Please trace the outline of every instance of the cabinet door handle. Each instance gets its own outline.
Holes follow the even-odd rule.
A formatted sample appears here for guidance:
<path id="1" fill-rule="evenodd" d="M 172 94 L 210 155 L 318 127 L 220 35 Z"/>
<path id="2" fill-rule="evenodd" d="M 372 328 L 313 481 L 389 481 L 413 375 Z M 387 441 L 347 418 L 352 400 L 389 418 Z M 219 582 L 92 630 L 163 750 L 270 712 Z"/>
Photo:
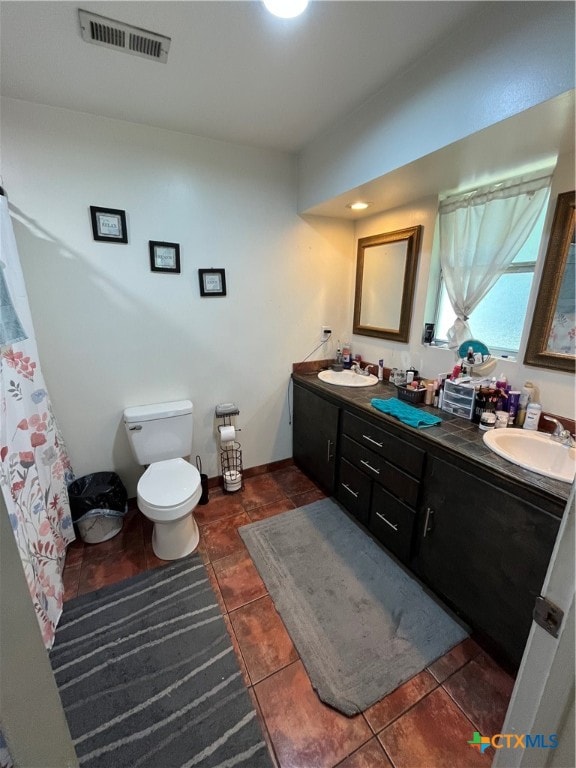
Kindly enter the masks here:
<path id="1" fill-rule="evenodd" d="M 380 474 L 380 470 L 376 468 L 371 465 L 365 460 L 361 459 L 360 462 L 363 465 L 373 472 L 377 474 Z"/>
<path id="2" fill-rule="evenodd" d="M 427 507 L 426 512 L 426 516 L 424 526 L 423 538 L 427 537 L 427 534 L 431 532 L 433 528 L 432 523 L 432 519 L 434 512 L 431 507 Z"/>
<path id="3" fill-rule="evenodd" d="M 395 531 L 397 532 L 398 530 L 398 526 L 392 523 L 384 516 L 380 513 L 376 511 L 376 516 L 379 518 L 389 526 Z"/>
<path id="4" fill-rule="evenodd" d="M 344 488 L 352 495 L 356 498 L 358 498 L 359 494 L 359 493 L 352 490 L 347 484 L 343 483 L 341 483 Z"/>
<path id="5" fill-rule="evenodd" d="M 362 436 L 364 439 L 380 448 L 382 448 L 383 447 L 383 443 L 378 442 L 370 437 L 366 435 L 363 434 Z"/>
<path id="6" fill-rule="evenodd" d="M 327 441 L 327 462 L 330 462 L 333 457 L 331 453 L 332 442 L 329 438 Z"/>

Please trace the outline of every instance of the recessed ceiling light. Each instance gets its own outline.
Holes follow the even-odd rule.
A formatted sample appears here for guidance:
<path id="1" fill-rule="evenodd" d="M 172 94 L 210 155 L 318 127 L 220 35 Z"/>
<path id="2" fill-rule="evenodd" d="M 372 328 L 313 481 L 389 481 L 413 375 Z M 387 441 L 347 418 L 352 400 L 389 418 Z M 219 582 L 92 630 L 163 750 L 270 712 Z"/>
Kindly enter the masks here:
<path id="1" fill-rule="evenodd" d="M 308 0 L 263 0 L 264 4 L 268 11 L 277 16 L 283 18 L 293 18 L 301 14 L 306 8 L 308 4 Z"/>
<path id="2" fill-rule="evenodd" d="M 371 206 L 374 203 L 368 202 L 359 201 L 351 203 L 350 203 L 345 206 L 353 210 L 364 210 Z"/>

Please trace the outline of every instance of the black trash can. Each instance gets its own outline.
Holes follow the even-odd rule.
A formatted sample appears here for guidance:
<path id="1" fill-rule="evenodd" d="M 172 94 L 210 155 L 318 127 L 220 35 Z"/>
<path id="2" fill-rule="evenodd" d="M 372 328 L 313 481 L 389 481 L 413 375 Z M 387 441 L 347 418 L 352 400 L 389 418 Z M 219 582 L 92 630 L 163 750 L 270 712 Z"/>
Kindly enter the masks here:
<path id="1" fill-rule="evenodd" d="M 87 543 L 99 543 L 112 538 L 122 529 L 124 517 L 127 511 L 127 491 L 118 475 L 113 472 L 100 472 L 87 475 L 73 481 L 68 487 L 68 492 L 70 503 L 72 520 L 82 540 Z"/>

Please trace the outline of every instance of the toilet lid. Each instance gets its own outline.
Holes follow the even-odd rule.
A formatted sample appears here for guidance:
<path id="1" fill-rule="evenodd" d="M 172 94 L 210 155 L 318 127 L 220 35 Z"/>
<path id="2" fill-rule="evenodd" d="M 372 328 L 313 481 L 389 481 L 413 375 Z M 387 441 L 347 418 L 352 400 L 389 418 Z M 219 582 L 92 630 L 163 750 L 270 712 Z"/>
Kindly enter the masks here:
<path id="1" fill-rule="evenodd" d="M 191 497 L 197 490 L 201 482 L 198 470 L 188 462 L 181 458 L 177 458 L 153 463 L 148 468 L 138 482 L 138 494 L 152 506 L 169 508 L 181 504 Z"/>

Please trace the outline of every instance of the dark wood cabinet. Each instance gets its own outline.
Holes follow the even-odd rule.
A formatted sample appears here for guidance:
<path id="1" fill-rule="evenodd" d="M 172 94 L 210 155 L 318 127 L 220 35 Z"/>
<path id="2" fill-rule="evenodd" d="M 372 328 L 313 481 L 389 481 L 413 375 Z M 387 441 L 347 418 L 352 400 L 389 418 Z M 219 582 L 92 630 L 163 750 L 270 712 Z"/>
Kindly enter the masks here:
<path id="1" fill-rule="evenodd" d="M 540 593 L 560 523 L 559 518 L 540 509 L 528 502 L 439 458 L 429 458 L 425 476 L 422 509 L 422 522 L 419 528 L 418 570 L 423 579 L 464 618 L 488 636 L 506 655 L 512 664 L 519 665 L 530 628 L 535 599 Z"/>
<path id="2" fill-rule="evenodd" d="M 564 501 L 540 493 L 538 487 L 500 476 L 488 466 L 399 425 L 359 409 L 355 403 L 294 383 L 294 458 L 296 463 L 356 518 L 383 546 L 413 571 L 433 592 L 463 618 L 492 651 L 515 668 L 519 665 L 530 629 L 535 601 L 540 593 L 561 520 Z"/>
<path id="3" fill-rule="evenodd" d="M 340 452 L 340 472 L 337 489 L 337 499 L 367 527 L 382 544 L 406 564 L 411 560 L 416 511 L 420 490 L 420 477 L 424 468 L 425 451 L 399 438 L 383 427 L 360 418 L 345 410 L 342 415 L 342 425 L 339 448 Z"/>
<path id="4" fill-rule="evenodd" d="M 294 413 L 293 420 L 293 456 L 295 463 L 324 489 L 330 496 L 335 492 L 336 456 L 339 415 L 340 409 L 323 398 L 294 383 L 293 390 Z"/>

